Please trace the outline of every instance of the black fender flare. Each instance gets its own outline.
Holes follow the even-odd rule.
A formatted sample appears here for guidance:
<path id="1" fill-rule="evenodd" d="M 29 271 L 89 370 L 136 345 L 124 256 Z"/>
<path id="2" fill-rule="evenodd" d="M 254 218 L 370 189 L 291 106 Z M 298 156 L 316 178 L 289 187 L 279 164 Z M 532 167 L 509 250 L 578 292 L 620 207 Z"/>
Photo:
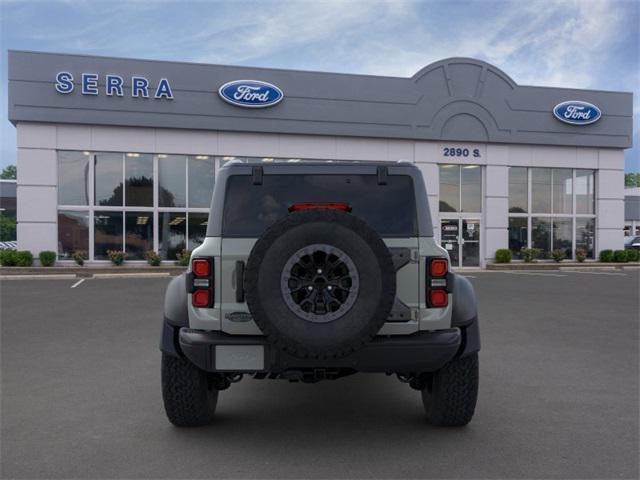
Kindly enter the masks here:
<path id="1" fill-rule="evenodd" d="M 180 328 L 189 326 L 187 302 L 186 277 L 184 273 L 173 278 L 167 287 L 164 300 L 164 315 L 160 343 L 160 350 L 167 354 L 175 356 L 183 356 L 179 344 L 179 332 Z"/>
<path id="2" fill-rule="evenodd" d="M 479 322 L 477 308 L 477 302 L 473 286 L 469 280 L 463 276 L 458 274 L 452 274 L 453 283 L 452 327 L 456 327 L 460 328 L 462 335 L 462 342 L 459 356 L 462 357 L 480 351 L 480 341 Z"/>

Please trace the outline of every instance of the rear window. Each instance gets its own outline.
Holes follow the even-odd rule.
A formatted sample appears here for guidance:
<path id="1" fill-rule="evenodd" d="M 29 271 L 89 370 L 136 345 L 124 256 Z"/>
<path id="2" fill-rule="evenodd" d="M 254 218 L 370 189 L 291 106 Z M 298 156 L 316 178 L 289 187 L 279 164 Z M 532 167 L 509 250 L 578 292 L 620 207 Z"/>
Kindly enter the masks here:
<path id="1" fill-rule="evenodd" d="M 243 175 L 231 175 L 227 183 L 222 232 L 225 237 L 259 237 L 265 229 L 278 220 L 288 214 L 289 207 L 295 203 L 308 202 L 347 202 L 352 208 L 351 214 L 358 216 L 383 237 L 400 237 L 417 236 L 417 220 L 414 191 L 412 177 L 405 175 L 388 175 L 386 185 L 378 185 L 377 175 L 264 175 L 262 185 L 253 185 L 251 176 Z"/>

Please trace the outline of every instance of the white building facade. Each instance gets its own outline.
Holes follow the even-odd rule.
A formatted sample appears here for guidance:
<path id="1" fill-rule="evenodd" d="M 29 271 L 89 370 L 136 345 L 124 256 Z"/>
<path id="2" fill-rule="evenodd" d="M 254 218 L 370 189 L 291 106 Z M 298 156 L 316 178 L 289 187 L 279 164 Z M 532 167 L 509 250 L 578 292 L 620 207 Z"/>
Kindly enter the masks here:
<path id="1" fill-rule="evenodd" d="M 17 126 L 18 162 L 17 196 L 18 248 L 34 251 L 53 250 L 65 261 L 76 251 L 85 251 L 90 261 L 107 261 L 107 250 L 126 250 L 130 260 L 143 260 L 144 251 L 157 250 L 166 260 L 174 260 L 177 252 L 197 246 L 205 235 L 207 215 L 217 171 L 228 160 L 250 158 L 296 162 L 307 160 L 406 161 L 416 163 L 425 176 L 435 234 L 451 255 L 453 266 L 482 267 L 493 260 L 497 249 L 510 248 L 517 260 L 522 248 L 538 248 L 547 254 L 561 248 L 570 259 L 582 248 L 594 259 L 600 250 L 622 248 L 624 220 L 624 149 L 631 145 L 632 94 L 518 86 L 496 68 L 474 59 L 450 59 L 427 67 L 410 79 L 196 65 L 10 51 L 9 119 Z M 224 101 L 217 89 L 228 81 L 256 78 L 281 89 L 284 97 L 268 108 L 244 108 Z M 598 111 L 597 121 L 573 125 L 559 120 L 552 110 L 565 101 L 585 102 Z M 134 77 L 148 79 L 148 90 L 134 96 Z M 72 92 L 61 92 L 72 82 Z M 168 87 L 159 92 L 164 78 Z"/>

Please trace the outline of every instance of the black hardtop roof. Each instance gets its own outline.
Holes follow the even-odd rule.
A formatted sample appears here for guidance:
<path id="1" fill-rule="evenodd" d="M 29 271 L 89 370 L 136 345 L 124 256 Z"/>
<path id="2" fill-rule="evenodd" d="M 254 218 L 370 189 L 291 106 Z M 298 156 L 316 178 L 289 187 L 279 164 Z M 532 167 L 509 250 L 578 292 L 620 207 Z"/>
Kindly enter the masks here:
<path id="1" fill-rule="evenodd" d="M 342 166 L 346 167 L 363 166 L 371 166 L 375 167 L 379 166 L 396 167 L 400 166 L 418 168 L 413 162 L 407 161 L 367 161 L 333 160 L 315 160 L 293 159 L 284 160 L 280 159 L 267 160 L 261 159 L 250 159 L 248 160 L 232 160 L 225 164 L 222 168 L 240 168 L 249 166 L 278 167 L 294 167 L 299 168 L 325 166 Z"/>

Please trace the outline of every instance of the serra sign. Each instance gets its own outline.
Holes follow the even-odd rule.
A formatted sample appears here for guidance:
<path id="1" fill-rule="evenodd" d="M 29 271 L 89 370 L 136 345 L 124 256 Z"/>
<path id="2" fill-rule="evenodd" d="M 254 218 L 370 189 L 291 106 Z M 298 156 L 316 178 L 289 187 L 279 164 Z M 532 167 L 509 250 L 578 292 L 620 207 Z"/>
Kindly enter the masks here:
<path id="1" fill-rule="evenodd" d="M 165 78 L 160 79 L 154 90 L 145 76 L 131 76 L 130 89 L 130 93 L 131 97 L 150 98 L 150 94 L 156 99 L 174 99 L 169 80 Z M 113 74 L 106 74 L 104 77 L 104 93 L 108 96 L 124 97 L 125 83 L 123 77 Z M 99 95 L 100 91 L 99 84 L 99 75 L 92 73 L 82 73 L 80 77 L 80 88 L 82 95 Z M 75 89 L 74 76 L 69 72 L 64 71 L 57 73 L 55 87 L 56 91 L 62 94 L 71 94 Z"/>

